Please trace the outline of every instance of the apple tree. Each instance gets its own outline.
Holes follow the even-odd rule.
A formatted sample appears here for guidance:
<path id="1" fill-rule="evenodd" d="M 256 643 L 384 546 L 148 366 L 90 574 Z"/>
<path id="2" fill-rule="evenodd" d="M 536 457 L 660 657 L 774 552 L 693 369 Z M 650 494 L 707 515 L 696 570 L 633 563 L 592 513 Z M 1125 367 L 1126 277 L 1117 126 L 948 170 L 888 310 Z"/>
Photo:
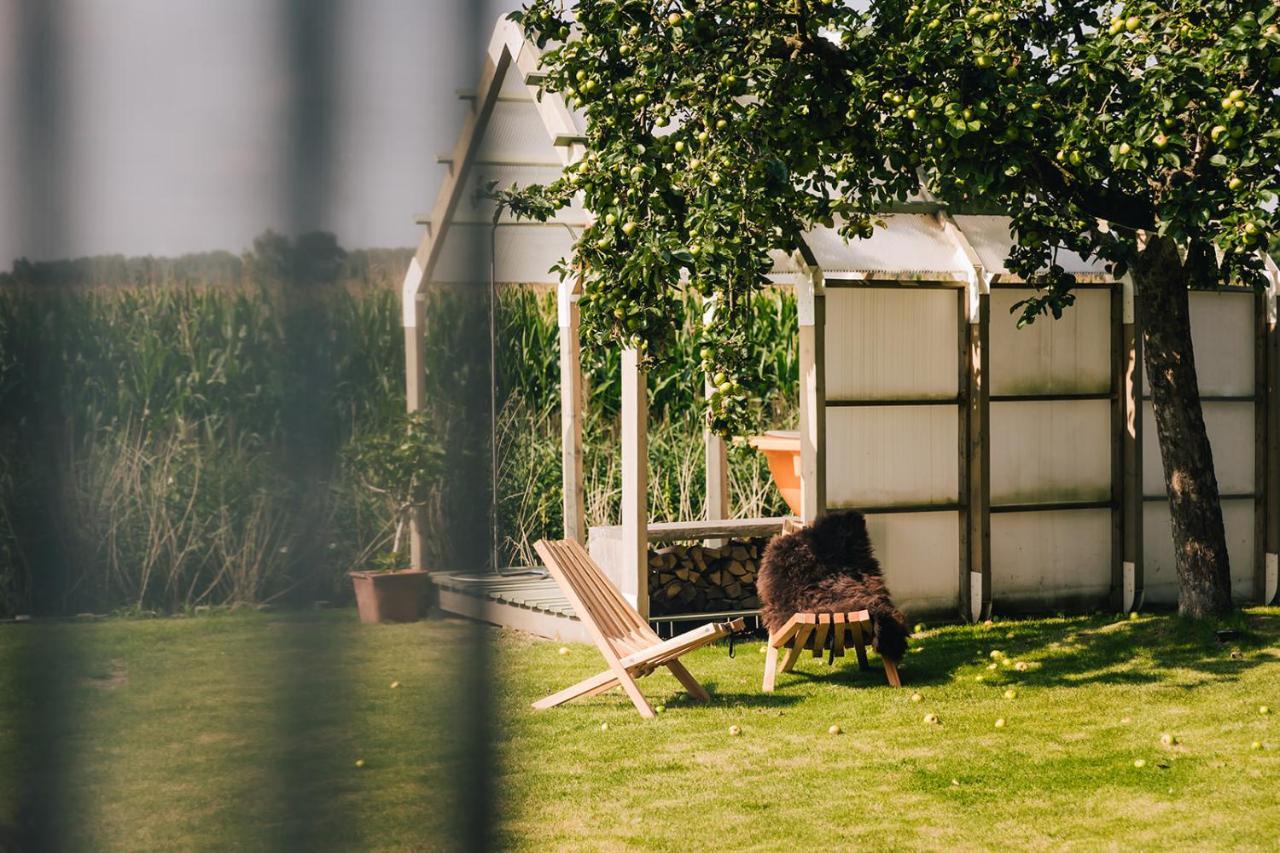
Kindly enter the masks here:
<path id="1" fill-rule="evenodd" d="M 771 250 L 791 251 L 807 227 L 835 220 L 850 239 L 870 233 L 877 208 L 925 188 L 948 204 L 998 207 L 1011 215 L 1015 244 L 1008 264 L 1040 288 L 1020 308 L 1020 324 L 1069 307 L 1074 283 L 1053 260 L 1062 248 L 1102 261 L 1134 283 L 1171 514 L 1183 614 L 1200 616 L 1230 611 L 1230 574 L 1217 484 L 1199 398 L 1189 321 L 1189 288 L 1262 284 L 1262 250 L 1280 229 L 1275 203 L 1280 186 L 1280 14 L 1273 0 L 1184 0 L 1046 4 L 1024 0 L 879 0 L 860 10 L 825 0 L 579 0 L 571 11 L 556 0 L 533 0 L 517 18 L 545 52 L 546 85 L 580 106 L 589 116 L 588 156 L 553 184 L 502 191 L 501 201 L 519 215 L 545 217 L 579 192 L 598 219 L 582 234 L 573 261 L 585 274 L 584 324 L 592 335 L 638 347 L 658 359 L 673 328 L 671 304 L 681 280 L 725 306 L 703 332 L 705 368 L 725 375 L 708 402 L 713 426 L 731 430 L 747 410 L 733 378 L 745 328 L 738 315 L 744 295 L 764 281 Z"/>

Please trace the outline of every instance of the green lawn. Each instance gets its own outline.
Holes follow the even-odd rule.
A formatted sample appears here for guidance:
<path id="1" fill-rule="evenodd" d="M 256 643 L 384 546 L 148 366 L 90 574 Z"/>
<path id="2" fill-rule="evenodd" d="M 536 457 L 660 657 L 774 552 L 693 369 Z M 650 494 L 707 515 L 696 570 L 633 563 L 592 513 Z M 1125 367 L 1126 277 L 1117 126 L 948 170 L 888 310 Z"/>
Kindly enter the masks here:
<path id="1" fill-rule="evenodd" d="M 528 710 L 529 701 L 602 668 L 594 648 L 576 645 L 562 656 L 556 644 L 484 629 L 495 640 L 500 844 L 531 849 L 681 849 L 1078 847 L 1274 849 L 1280 830 L 1280 713 L 1260 714 L 1260 705 L 1280 710 L 1280 609 L 1248 611 L 1241 639 L 1226 645 L 1169 617 L 1044 619 L 929 630 L 915 640 L 900 692 L 886 688 L 882 672 L 805 658 L 770 697 L 758 693 L 763 661 L 757 641 L 699 651 L 686 660 L 716 697 L 706 708 L 680 700 L 675 680 L 663 673 L 642 681 L 646 694 L 667 708 L 655 721 L 642 721 L 619 692 L 538 714 Z M 460 809 L 454 780 L 465 778 L 459 755 L 468 716 L 458 703 L 460 670 L 472 661 L 473 628 L 439 619 L 408 626 L 360 626 L 350 610 L 296 614 L 215 615 L 184 619 L 0 625 L 0 851 L 37 808 L 49 809 L 64 846 L 85 849 L 439 848 Z M 1008 656 L 990 671 L 993 650 Z"/>

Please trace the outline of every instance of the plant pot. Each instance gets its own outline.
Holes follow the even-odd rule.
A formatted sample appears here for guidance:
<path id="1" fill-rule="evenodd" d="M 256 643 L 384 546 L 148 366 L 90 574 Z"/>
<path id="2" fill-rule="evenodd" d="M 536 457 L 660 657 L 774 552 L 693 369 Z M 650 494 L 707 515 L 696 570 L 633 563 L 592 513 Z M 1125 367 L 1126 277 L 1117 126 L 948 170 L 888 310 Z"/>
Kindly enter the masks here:
<path id="1" fill-rule="evenodd" d="M 430 578 L 426 571 L 413 568 L 390 572 L 359 571 L 350 573 L 353 583 L 360 620 L 365 623 L 418 621 L 422 614 L 424 597 Z"/>
<path id="2" fill-rule="evenodd" d="M 748 439 L 748 444 L 765 455 L 773 481 L 793 514 L 797 516 L 801 514 L 800 440 L 799 431 L 770 431 L 761 436 L 755 436 Z"/>

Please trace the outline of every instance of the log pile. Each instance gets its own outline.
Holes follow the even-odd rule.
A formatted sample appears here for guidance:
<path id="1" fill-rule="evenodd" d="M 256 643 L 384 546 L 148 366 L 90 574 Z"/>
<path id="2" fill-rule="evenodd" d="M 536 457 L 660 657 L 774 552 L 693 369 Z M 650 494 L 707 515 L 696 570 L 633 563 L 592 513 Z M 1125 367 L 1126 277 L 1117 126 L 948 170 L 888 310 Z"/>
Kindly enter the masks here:
<path id="1" fill-rule="evenodd" d="M 748 540 L 730 540 L 724 547 L 714 548 L 696 544 L 689 545 L 675 544 L 649 551 L 650 614 L 654 616 L 758 609 L 760 605 L 755 583 L 759 560 L 769 539 L 761 538 Z"/>

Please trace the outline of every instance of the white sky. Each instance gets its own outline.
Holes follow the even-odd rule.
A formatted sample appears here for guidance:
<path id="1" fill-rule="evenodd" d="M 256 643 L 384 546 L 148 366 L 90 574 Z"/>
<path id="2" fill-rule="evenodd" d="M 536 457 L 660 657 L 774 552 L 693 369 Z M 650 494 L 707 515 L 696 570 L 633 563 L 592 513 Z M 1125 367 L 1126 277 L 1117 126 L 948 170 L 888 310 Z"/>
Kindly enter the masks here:
<path id="1" fill-rule="evenodd" d="M 32 225 L 18 197 L 23 184 L 19 10 L 24 0 L 0 0 L 0 269 L 7 269 L 14 257 L 48 258 L 110 253 L 170 255 L 212 249 L 242 250 L 265 227 L 283 228 L 283 145 L 291 88 L 281 27 L 281 0 L 64 0 L 62 45 L 66 190 L 58 211 L 64 225 L 56 236 Z M 499 14 L 518 7 L 521 0 L 338 0 L 337 81 L 331 104 L 334 178 L 329 215 L 301 225 L 333 229 L 345 247 L 415 245 L 421 233 L 412 216 L 428 209 L 444 172 L 434 155 L 451 147 L 464 113 L 454 91 L 473 87 L 479 70 L 481 43 L 466 44 L 463 15 L 483 1 L 483 42 Z"/>

